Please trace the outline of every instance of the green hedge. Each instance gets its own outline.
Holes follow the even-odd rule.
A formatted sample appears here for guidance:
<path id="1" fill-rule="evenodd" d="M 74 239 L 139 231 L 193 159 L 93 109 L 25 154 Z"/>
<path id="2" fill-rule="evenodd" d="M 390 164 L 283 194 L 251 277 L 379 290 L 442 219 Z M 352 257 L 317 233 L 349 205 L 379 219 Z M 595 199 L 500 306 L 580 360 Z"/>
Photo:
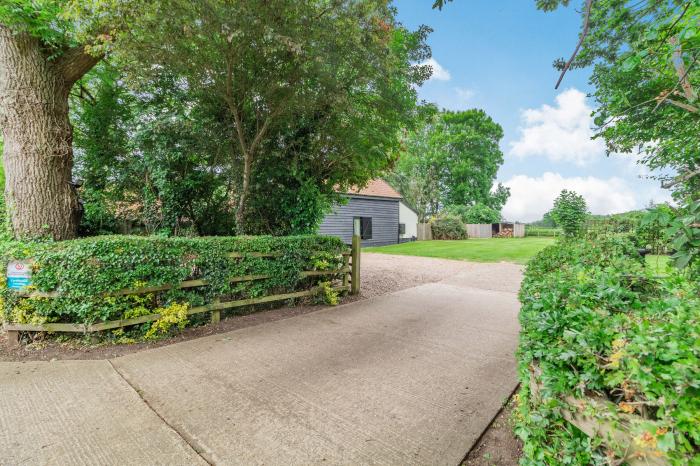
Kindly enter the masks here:
<path id="1" fill-rule="evenodd" d="M 216 297 L 227 299 L 244 299 L 308 288 L 320 280 L 299 278 L 299 272 L 306 270 L 333 270 L 342 266 L 341 251 L 348 249 L 338 238 L 321 236 L 170 238 L 128 236 L 100 236 L 69 241 L 25 243 L 5 242 L 0 253 L 4 266 L 12 259 L 31 259 L 33 263 L 33 289 L 42 292 L 59 292 L 56 298 L 21 298 L 14 292 L 2 287 L 4 321 L 16 323 L 35 323 L 58 322 L 88 324 L 100 321 L 120 319 L 155 313 L 179 313 L 182 321 L 182 306 L 192 307 L 209 303 Z M 209 286 L 133 296 L 108 296 L 118 290 L 177 284 L 192 279 L 208 280 Z M 271 278 L 231 284 L 230 277 L 269 274 Z M 251 252 L 280 254 L 275 258 L 254 257 Z M 229 253 L 243 253 L 243 258 L 231 258 Z"/>
<path id="2" fill-rule="evenodd" d="M 466 228 L 459 216 L 447 213 L 443 213 L 433 218 L 430 222 L 433 240 L 458 240 L 467 239 L 468 236 Z"/>
<path id="3" fill-rule="evenodd" d="M 652 278 L 630 241 L 617 237 L 563 241 L 544 250 L 529 263 L 520 293 L 521 307 L 520 322 L 522 328 L 518 352 L 521 386 L 515 432 L 524 440 L 523 464 L 534 465 L 574 464 L 578 465 L 615 463 L 608 455 L 622 455 L 619 446 L 604 446 L 600 439 L 592 440 L 565 420 L 561 414 L 569 406 L 561 401 L 567 394 L 575 397 L 602 396 L 611 401 L 613 406 L 589 414 L 617 419 L 624 413 L 635 415 L 631 433 L 636 444 L 650 448 L 676 465 L 700 464 L 700 288 L 680 274 L 661 280 Z M 540 389 L 536 397 L 531 386 L 531 370 L 535 365 L 541 370 Z"/>

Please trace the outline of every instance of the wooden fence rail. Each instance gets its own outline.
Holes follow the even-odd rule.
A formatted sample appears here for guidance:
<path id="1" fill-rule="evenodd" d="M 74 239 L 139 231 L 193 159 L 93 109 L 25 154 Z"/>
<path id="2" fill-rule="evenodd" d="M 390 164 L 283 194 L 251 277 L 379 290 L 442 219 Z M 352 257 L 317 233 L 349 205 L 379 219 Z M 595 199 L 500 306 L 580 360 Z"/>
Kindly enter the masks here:
<path id="1" fill-rule="evenodd" d="M 128 319 L 124 319 L 88 324 L 63 323 L 25 324 L 5 323 L 3 327 L 8 334 L 9 342 L 14 343 L 19 343 L 19 332 L 54 332 L 87 333 L 103 331 L 155 321 L 161 318 L 160 314 L 155 313 Z M 300 272 L 300 278 L 334 275 L 342 275 L 342 285 L 332 287 L 337 291 L 348 291 L 356 295 L 360 290 L 360 253 L 361 243 L 358 237 L 353 237 L 352 250 L 342 252 L 343 264 L 342 268 L 331 270 L 312 270 Z M 307 290 L 229 301 L 221 301 L 217 298 L 209 304 L 188 309 L 188 315 L 210 312 L 213 323 L 218 323 L 220 319 L 220 314 L 222 310 L 303 297 L 312 296 L 322 291 L 322 287 L 313 287 Z M 166 285 L 119 290 L 115 292 L 102 294 L 102 296 L 118 296 L 143 294 L 177 289 L 207 286 L 209 283 L 205 280 L 187 280 L 175 285 Z M 270 274 L 258 274 L 230 278 L 231 283 L 259 280 L 271 278 Z M 228 256 L 235 258 L 254 257 L 280 257 L 280 253 L 232 253 Z M 19 292 L 21 296 L 30 297 L 55 298 L 59 296 L 59 292 L 39 292 L 23 293 Z"/>

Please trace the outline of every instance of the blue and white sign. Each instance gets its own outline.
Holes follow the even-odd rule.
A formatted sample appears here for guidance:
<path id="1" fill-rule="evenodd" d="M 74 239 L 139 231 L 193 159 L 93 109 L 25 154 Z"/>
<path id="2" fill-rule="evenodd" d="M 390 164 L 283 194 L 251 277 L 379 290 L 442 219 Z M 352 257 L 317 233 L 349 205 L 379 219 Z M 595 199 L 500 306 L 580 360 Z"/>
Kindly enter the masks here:
<path id="1" fill-rule="evenodd" d="M 30 263 L 26 261 L 11 261 L 7 267 L 7 288 L 15 290 L 20 290 L 30 285 L 31 285 L 32 268 Z"/>

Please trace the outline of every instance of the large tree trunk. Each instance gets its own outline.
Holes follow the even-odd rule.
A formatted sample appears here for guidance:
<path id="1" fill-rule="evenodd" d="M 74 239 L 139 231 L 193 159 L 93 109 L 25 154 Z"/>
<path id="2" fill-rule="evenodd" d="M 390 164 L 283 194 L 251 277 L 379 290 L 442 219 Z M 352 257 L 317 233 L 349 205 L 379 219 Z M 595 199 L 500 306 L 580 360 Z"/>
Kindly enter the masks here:
<path id="1" fill-rule="evenodd" d="M 68 97 L 72 85 L 100 59 L 88 55 L 80 48 L 66 50 L 58 59 L 50 60 L 46 57 L 38 40 L 26 34 L 14 34 L 6 27 L 0 24 L 0 127 L 3 131 L 4 143 L 3 161 L 6 175 L 5 198 L 15 238 L 46 236 L 59 240 L 75 237 L 80 217 L 80 209 L 77 194 L 72 184 L 73 153 L 72 148 L 72 130 L 68 115 Z"/>

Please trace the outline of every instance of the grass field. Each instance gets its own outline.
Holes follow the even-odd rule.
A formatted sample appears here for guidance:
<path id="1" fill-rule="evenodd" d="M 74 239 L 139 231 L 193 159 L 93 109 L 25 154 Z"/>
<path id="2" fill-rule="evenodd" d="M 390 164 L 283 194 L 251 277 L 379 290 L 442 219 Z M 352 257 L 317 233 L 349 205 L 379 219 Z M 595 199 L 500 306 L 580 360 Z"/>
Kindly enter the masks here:
<path id="1" fill-rule="evenodd" d="M 497 262 L 504 261 L 524 264 L 538 252 L 547 246 L 554 243 L 554 238 L 540 237 L 527 237 L 525 238 L 501 238 L 483 239 L 451 240 L 419 241 L 381 247 L 367 248 L 362 250 L 368 252 L 441 258 L 482 262 Z"/>

